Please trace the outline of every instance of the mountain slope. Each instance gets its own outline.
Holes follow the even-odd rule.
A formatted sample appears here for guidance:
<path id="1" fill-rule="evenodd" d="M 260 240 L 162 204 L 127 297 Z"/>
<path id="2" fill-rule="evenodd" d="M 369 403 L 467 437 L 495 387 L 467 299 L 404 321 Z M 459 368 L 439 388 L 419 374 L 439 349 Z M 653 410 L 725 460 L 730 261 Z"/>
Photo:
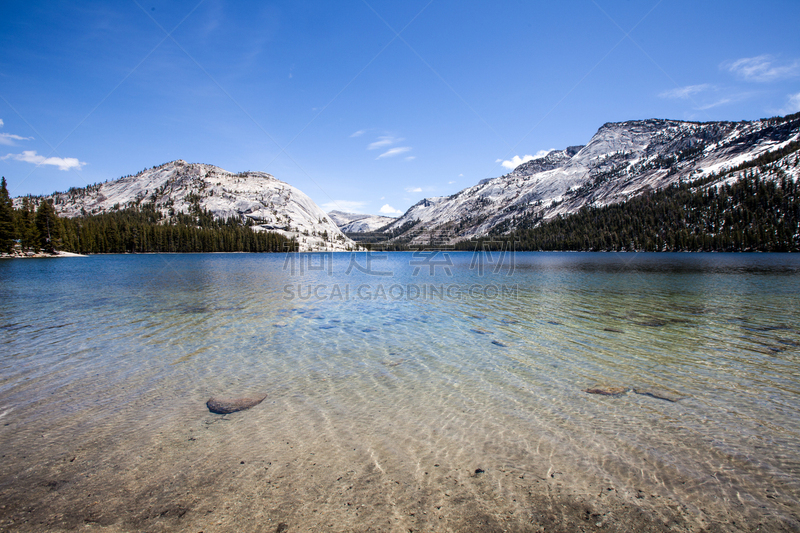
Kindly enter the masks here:
<path id="1" fill-rule="evenodd" d="M 372 232 L 395 221 L 395 218 L 376 215 L 349 213 L 335 210 L 328 213 L 332 221 L 336 223 L 340 230 L 345 233 L 359 233 Z"/>
<path id="2" fill-rule="evenodd" d="M 713 175 L 640 194 L 626 201 L 597 208 L 586 206 L 566 217 L 555 217 L 547 221 L 531 220 L 530 227 L 505 234 L 492 234 L 481 242 L 478 249 L 601 251 L 727 251 L 800 252 L 800 156 L 800 142 L 794 142 L 783 150 L 769 153 L 733 171 L 722 181 Z M 475 249 L 476 242 L 464 241 L 456 245 L 462 249 Z"/>
<path id="3" fill-rule="evenodd" d="M 235 219 L 257 231 L 272 231 L 297 240 L 301 251 L 318 250 L 346 250 L 356 248 L 355 243 L 346 237 L 320 207 L 298 189 L 263 172 L 246 172 L 234 174 L 215 166 L 204 164 L 189 164 L 181 159 L 116 180 L 51 195 L 59 216 L 74 217 L 84 214 L 97 214 L 144 204 L 153 204 L 156 210 L 169 217 L 179 213 L 189 213 L 201 210 L 210 212 L 217 219 Z"/>
<path id="4" fill-rule="evenodd" d="M 405 237 L 420 233 L 420 227 L 448 234 L 450 242 L 486 235 L 491 231 L 514 231 L 522 221 L 543 220 L 576 212 L 585 205 L 598 207 L 623 201 L 647 191 L 729 169 L 800 138 L 800 113 L 783 118 L 745 122 L 719 122 L 699 123 L 656 119 L 604 124 L 586 145 L 551 151 L 546 156 L 522 164 L 506 175 L 482 181 L 449 197 L 427 198 L 413 206 L 385 231 L 406 227 Z"/>

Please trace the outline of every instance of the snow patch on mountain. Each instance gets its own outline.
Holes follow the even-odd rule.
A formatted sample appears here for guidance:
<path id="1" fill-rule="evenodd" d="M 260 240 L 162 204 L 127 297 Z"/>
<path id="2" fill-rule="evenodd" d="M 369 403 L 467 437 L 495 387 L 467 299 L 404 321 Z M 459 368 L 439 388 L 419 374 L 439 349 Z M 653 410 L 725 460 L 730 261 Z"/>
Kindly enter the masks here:
<path id="1" fill-rule="evenodd" d="M 586 145 L 551 151 L 545 156 L 523 163 L 506 175 L 482 181 L 451 196 L 427 198 L 417 203 L 388 227 L 387 231 L 408 229 L 399 239 L 419 234 L 423 240 L 425 231 L 450 234 L 450 242 L 487 235 L 491 231 L 509 232 L 533 220 L 546 220 L 556 216 L 572 214 L 586 205 L 601 206 L 624 201 L 636 195 L 677 182 L 724 171 L 798 139 L 800 135 L 800 114 L 785 118 L 743 122 L 716 122 L 702 123 L 655 119 L 604 124 Z"/>

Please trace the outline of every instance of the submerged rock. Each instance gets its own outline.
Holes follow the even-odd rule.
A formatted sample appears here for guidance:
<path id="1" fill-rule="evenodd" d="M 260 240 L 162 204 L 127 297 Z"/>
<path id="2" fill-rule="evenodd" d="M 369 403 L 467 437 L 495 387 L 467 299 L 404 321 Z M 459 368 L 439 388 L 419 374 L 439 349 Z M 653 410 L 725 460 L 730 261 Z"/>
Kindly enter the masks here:
<path id="1" fill-rule="evenodd" d="M 211 397 L 206 404 L 208 408 L 212 413 L 221 414 L 227 414 L 248 409 L 262 402 L 267 396 L 265 393 L 264 395 L 233 398 L 221 398 Z"/>
<path id="2" fill-rule="evenodd" d="M 594 394 L 604 395 L 611 396 L 618 396 L 626 393 L 629 389 L 622 387 L 598 387 L 594 388 L 583 389 L 583 392 Z"/>
<path id="3" fill-rule="evenodd" d="M 651 397 L 653 398 L 671 402 L 676 402 L 684 398 L 683 397 L 673 393 L 666 391 L 655 389 L 634 388 L 632 391 L 637 394 Z"/>

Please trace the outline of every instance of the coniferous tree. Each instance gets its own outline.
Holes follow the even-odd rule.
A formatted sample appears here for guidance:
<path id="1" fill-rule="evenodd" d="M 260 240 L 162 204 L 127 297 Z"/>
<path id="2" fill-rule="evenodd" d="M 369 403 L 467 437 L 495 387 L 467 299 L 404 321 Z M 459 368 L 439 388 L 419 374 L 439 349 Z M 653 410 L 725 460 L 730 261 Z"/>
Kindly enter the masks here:
<path id="1" fill-rule="evenodd" d="M 10 252 L 13 248 L 15 236 L 15 229 L 13 204 L 8 193 L 6 180 L 3 176 L 0 182 L 0 252 Z"/>
<path id="2" fill-rule="evenodd" d="M 21 248 L 24 250 L 32 249 L 37 247 L 39 238 L 35 223 L 35 217 L 33 205 L 29 197 L 23 197 L 21 209 L 16 211 L 16 217 L 17 235 L 20 240 Z"/>
<path id="3" fill-rule="evenodd" d="M 39 235 L 39 244 L 40 248 L 51 253 L 55 252 L 56 245 L 60 239 L 60 234 L 58 221 L 58 217 L 49 199 L 43 199 L 36 210 L 35 225 Z"/>

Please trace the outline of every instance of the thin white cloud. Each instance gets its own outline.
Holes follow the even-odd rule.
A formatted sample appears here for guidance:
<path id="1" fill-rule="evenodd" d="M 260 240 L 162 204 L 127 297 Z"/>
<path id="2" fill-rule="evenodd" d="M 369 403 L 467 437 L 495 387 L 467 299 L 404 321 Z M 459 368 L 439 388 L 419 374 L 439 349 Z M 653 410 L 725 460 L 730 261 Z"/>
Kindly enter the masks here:
<path id="1" fill-rule="evenodd" d="M 706 104 L 700 106 L 695 109 L 699 110 L 705 110 L 710 109 L 724 105 L 741 101 L 751 97 L 754 94 L 747 92 L 743 93 L 733 94 L 728 95 Z"/>
<path id="2" fill-rule="evenodd" d="M 723 63 L 720 67 L 747 81 L 764 82 L 768 82 L 791 77 L 800 74 L 800 60 L 795 60 L 779 64 L 772 55 L 763 55 L 750 58 L 743 58 L 733 61 Z"/>
<path id="3" fill-rule="evenodd" d="M 379 159 L 388 157 L 392 157 L 409 151 L 413 148 L 409 147 L 396 147 L 391 149 L 379 155 L 376 159 Z"/>
<path id="4" fill-rule="evenodd" d="M 350 135 L 350 138 L 353 138 L 358 137 L 362 135 L 367 131 L 365 130 L 358 130 Z"/>
<path id="5" fill-rule="evenodd" d="M 410 193 L 417 193 L 422 192 L 422 189 L 419 187 L 407 187 L 405 190 Z"/>
<path id="6" fill-rule="evenodd" d="M 449 181 L 448 184 L 454 184 L 457 182 L 453 181 Z"/>
<path id="7" fill-rule="evenodd" d="M 13 141 L 18 141 L 33 140 L 33 137 L 23 137 L 18 135 L 7 133 L 0 133 L 0 145 L 14 146 L 17 144 Z M 0 127 L 4 127 L 4 123 L 2 119 L 0 119 Z"/>
<path id="8" fill-rule="evenodd" d="M 406 162 L 407 161 L 410 161 L 416 159 L 416 156 L 409 156 L 405 157 Z"/>
<path id="9" fill-rule="evenodd" d="M 546 156 L 551 150 L 541 150 L 535 154 L 537 155 L 526 155 L 521 158 L 516 154 L 511 160 L 504 160 L 498 159 L 494 162 L 499 162 L 504 167 L 510 170 L 512 170 L 521 164 L 532 160 L 541 158 Z"/>
<path id="10" fill-rule="evenodd" d="M 8 154 L 0 159 L 4 160 L 8 159 L 12 159 L 37 165 L 49 165 L 56 166 L 61 170 L 67 171 L 73 168 L 78 169 L 87 164 L 80 161 L 76 158 L 47 157 L 38 155 L 36 151 L 24 151 L 20 154 Z"/>
<path id="11" fill-rule="evenodd" d="M 710 103 L 698 107 L 697 110 L 706 110 L 710 109 L 730 103 L 734 101 L 734 99 L 726 97 Z"/>
<path id="12" fill-rule="evenodd" d="M 358 201 L 336 200 L 322 204 L 321 205 L 322 208 L 326 213 L 334 210 L 351 213 L 362 213 L 368 202 Z"/>
<path id="13" fill-rule="evenodd" d="M 0 145 L 14 146 L 17 144 L 13 141 L 17 141 L 32 140 L 34 137 L 24 137 L 13 134 L 5 133 L 0 133 Z"/>
<path id="14" fill-rule="evenodd" d="M 405 139 L 400 138 L 396 138 L 392 136 L 382 136 L 378 138 L 378 140 L 373 142 L 368 145 L 368 150 L 372 150 L 386 147 L 401 141 Z"/>
<path id="15" fill-rule="evenodd" d="M 789 95 L 787 105 L 779 111 L 782 114 L 790 114 L 800 112 L 800 92 L 792 95 Z"/>
<path id="16" fill-rule="evenodd" d="M 697 85 L 692 85 L 681 87 L 665 91 L 659 94 L 659 97 L 673 99 L 687 99 L 696 94 L 713 88 L 713 86 L 709 84 L 701 84 Z"/>
<path id="17" fill-rule="evenodd" d="M 388 204 L 384 204 L 380 209 L 380 213 L 391 215 L 392 214 L 402 214 L 402 212 L 401 211 L 394 208 Z"/>

